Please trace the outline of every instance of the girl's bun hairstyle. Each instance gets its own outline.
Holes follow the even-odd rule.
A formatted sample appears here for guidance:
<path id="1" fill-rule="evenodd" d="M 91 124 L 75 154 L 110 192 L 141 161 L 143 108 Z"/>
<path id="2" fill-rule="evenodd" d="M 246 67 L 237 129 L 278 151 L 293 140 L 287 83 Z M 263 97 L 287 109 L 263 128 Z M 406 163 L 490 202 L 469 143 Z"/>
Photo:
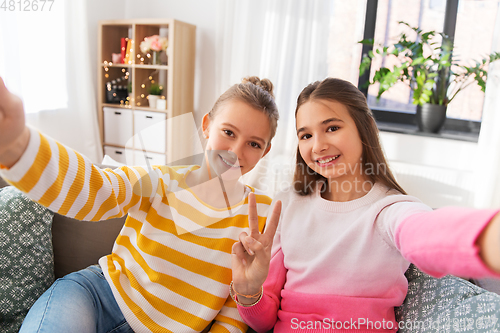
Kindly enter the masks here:
<path id="1" fill-rule="evenodd" d="M 246 103 L 252 107 L 263 112 L 268 116 L 270 125 L 270 134 L 269 143 L 270 143 L 276 132 L 279 115 L 275 101 L 273 91 L 274 86 L 269 79 L 261 79 L 256 76 L 250 76 L 242 79 L 241 83 L 232 86 L 218 98 L 209 114 L 210 119 L 216 117 L 219 107 L 226 102 L 233 100 L 238 100 Z"/>
<path id="2" fill-rule="evenodd" d="M 259 77 L 255 76 L 249 76 L 251 77 L 246 77 L 242 79 L 242 84 L 244 84 L 248 82 L 253 84 L 265 90 L 266 91 L 274 98 L 273 90 L 274 86 L 270 80 L 265 78 L 261 80 Z"/>

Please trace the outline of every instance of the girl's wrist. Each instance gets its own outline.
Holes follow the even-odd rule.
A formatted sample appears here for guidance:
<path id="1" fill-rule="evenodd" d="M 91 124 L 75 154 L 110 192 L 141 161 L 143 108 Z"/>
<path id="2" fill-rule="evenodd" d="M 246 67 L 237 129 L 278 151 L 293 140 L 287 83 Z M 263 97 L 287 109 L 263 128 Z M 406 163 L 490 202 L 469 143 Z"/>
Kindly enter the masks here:
<path id="1" fill-rule="evenodd" d="M 242 284 L 234 283 L 234 281 L 232 281 L 230 286 L 232 289 L 235 295 L 237 295 L 241 297 L 252 298 L 252 296 L 257 297 L 258 297 L 259 294 L 262 288 L 262 284 L 253 285 L 246 284 Z"/>
<path id="2" fill-rule="evenodd" d="M 252 306 L 258 303 L 262 297 L 263 295 L 263 287 L 261 286 L 258 290 L 257 292 L 253 293 L 246 294 L 238 292 L 234 287 L 234 285 L 232 281 L 229 287 L 230 295 L 235 302 L 239 305 L 249 307 L 247 306 Z"/>
<path id="3" fill-rule="evenodd" d="M 30 132 L 29 128 L 25 125 L 23 132 L 11 143 L 6 147 L 6 149 L 0 152 L 0 164 L 5 168 L 10 168 L 15 165 L 24 153 L 29 143 L 30 137 Z"/>

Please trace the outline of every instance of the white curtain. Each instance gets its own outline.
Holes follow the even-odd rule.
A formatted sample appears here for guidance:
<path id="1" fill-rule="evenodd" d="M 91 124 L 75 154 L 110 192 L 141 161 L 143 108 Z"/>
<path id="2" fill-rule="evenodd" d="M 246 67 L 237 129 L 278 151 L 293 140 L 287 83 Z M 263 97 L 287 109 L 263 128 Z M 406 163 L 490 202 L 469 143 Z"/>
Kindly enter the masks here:
<path id="1" fill-rule="evenodd" d="M 479 208 L 500 208 L 500 100 L 500 60 L 489 66 L 481 128 L 478 144 L 478 163 L 476 169 L 476 177 L 475 206 Z M 496 21 L 492 48 L 492 52 L 500 52 L 500 11 L 498 12 Z"/>
<path id="2" fill-rule="evenodd" d="M 255 75 L 261 78 L 268 78 L 274 83 L 276 100 L 280 113 L 280 119 L 277 133 L 272 143 L 272 149 L 266 158 L 260 162 L 257 168 L 245 177 L 245 181 L 271 195 L 291 184 L 291 179 L 295 162 L 293 158 L 296 147 L 295 122 L 294 115 L 297 98 L 302 89 L 310 83 L 326 78 L 328 72 L 327 59 L 330 14 L 331 10 L 331 0 L 219 0 L 217 4 L 218 22 L 216 33 L 216 93 L 219 95 L 232 85 L 240 82 L 243 77 Z"/>
<path id="3" fill-rule="evenodd" d="M 23 99 L 28 123 L 35 128 L 85 155 L 95 162 L 101 162 L 102 154 L 97 119 L 95 89 L 92 82 L 93 67 L 90 62 L 86 0 L 58 0 L 45 3 L 45 9 L 41 10 L 42 2 L 37 11 L 28 12 L 12 11 L 0 11 L 0 73 L 9 88 Z"/>

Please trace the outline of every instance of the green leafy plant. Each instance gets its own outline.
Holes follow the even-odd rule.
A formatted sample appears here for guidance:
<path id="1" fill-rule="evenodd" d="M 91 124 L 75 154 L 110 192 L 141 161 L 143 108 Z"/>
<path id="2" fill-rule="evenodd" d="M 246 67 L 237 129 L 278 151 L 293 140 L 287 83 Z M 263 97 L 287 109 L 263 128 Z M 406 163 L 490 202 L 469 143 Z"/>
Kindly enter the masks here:
<path id="1" fill-rule="evenodd" d="M 161 95 L 163 90 L 163 87 L 156 83 L 152 83 L 149 88 L 149 94 L 152 95 Z"/>
<path id="2" fill-rule="evenodd" d="M 484 93 L 487 76 L 486 66 L 493 61 L 500 59 L 500 52 L 493 53 L 478 61 L 472 66 L 459 65 L 459 61 L 453 54 L 453 42 L 447 35 L 434 31 L 425 32 L 416 27 L 412 27 L 407 23 L 400 21 L 399 23 L 407 26 L 416 33 L 415 39 L 410 39 L 404 32 L 399 35 L 399 40 L 392 45 L 386 46 L 375 45 L 373 51 L 363 55 L 360 67 L 360 76 L 367 71 L 373 59 L 377 57 L 391 57 L 396 60 L 396 64 L 391 67 L 382 67 L 375 72 L 373 79 L 367 85 L 380 83 L 377 99 L 386 91 L 398 82 L 406 83 L 413 91 L 413 104 L 422 105 L 427 103 L 431 104 L 448 105 L 461 90 L 476 82 Z M 370 39 L 359 41 L 363 44 L 374 45 L 374 41 Z"/>

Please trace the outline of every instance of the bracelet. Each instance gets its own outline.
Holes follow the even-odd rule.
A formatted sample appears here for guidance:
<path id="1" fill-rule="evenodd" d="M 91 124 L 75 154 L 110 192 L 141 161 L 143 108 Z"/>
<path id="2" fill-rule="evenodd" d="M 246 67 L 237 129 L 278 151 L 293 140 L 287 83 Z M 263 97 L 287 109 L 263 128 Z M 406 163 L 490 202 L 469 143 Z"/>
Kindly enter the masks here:
<path id="1" fill-rule="evenodd" d="M 253 295 L 247 295 L 239 293 L 234 289 L 233 281 L 231 281 L 230 286 L 230 290 L 234 291 L 234 294 L 240 296 L 242 296 L 248 298 L 255 298 L 259 297 L 262 292 L 262 289 L 257 293 Z"/>
<path id="2" fill-rule="evenodd" d="M 250 307 L 255 305 L 262 299 L 263 295 L 263 286 L 261 286 L 261 290 L 257 293 L 253 295 L 246 295 L 238 293 L 234 288 L 232 280 L 229 287 L 229 292 L 231 297 L 235 302 L 236 304 L 241 306 L 244 307 Z M 248 298 L 257 298 L 257 299 L 254 303 L 250 304 L 245 304 L 241 303 L 237 300 L 236 295 L 242 296 Z"/>

